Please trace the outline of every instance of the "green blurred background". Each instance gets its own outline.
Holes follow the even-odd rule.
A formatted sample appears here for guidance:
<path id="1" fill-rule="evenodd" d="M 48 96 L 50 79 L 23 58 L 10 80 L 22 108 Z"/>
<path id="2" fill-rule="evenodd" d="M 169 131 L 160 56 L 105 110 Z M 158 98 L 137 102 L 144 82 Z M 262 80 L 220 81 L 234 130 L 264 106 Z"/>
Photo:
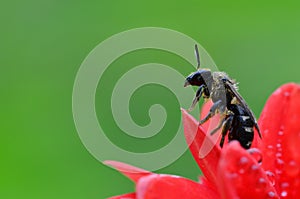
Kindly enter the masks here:
<path id="1" fill-rule="evenodd" d="M 258 117 L 268 96 L 281 84 L 292 81 L 299 82 L 300 22 L 300 4 L 296 1 L 253 1 L 249 2 L 231 1 L 151 1 L 147 2 L 137 1 L 29 1 L 2 1 L 0 10 L 1 30 L 1 60 L 1 108 L 0 171 L 0 198 L 102 198 L 133 191 L 133 184 L 119 173 L 101 164 L 89 154 L 79 139 L 72 119 L 72 88 L 76 73 L 87 54 L 100 42 L 112 35 L 131 28 L 150 26 L 164 27 L 179 31 L 199 41 L 211 55 L 220 70 L 224 70 L 240 82 L 240 91 Z M 107 72 L 108 76 L 118 77 L 122 71 L 141 63 L 154 62 L 163 63 L 173 66 L 185 75 L 189 74 L 191 68 L 184 68 L 185 62 L 174 55 L 156 50 L 145 50 L 131 53 L 119 59 Z M 107 135 L 117 144 L 134 151 L 146 151 L 162 146 L 172 137 L 164 132 L 173 130 L 171 124 L 159 136 L 140 145 L 136 140 L 127 139 L 109 118 L 104 126 L 114 134 Z M 139 102 L 130 107 L 131 114 L 136 115 L 136 123 L 147 124 L 149 118 L 142 115 L 147 112 L 141 108 L 159 100 L 168 106 L 169 101 L 162 97 L 173 95 L 156 85 L 139 89 L 134 98 Z M 171 165 L 156 172 L 177 174 L 196 180 L 200 172 L 190 155 L 187 151 L 183 156 Z M 101 112 L 101 94 L 105 99 L 106 90 L 99 88 L 97 92 L 97 109 L 99 119 L 104 118 L 107 111 Z M 167 107 L 175 112 L 169 122 L 179 121 L 176 100 L 170 103 L 175 107 Z M 143 101 L 143 94 L 155 91 L 155 97 Z M 107 77 L 103 80 L 109 90 L 111 83 Z"/>

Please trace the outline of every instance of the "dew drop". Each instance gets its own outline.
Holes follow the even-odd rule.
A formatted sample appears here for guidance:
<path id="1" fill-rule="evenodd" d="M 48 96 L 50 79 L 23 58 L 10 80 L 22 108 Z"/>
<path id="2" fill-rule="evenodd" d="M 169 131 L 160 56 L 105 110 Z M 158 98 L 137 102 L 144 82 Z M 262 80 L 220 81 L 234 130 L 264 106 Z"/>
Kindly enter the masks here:
<path id="1" fill-rule="evenodd" d="M 290 93 L 288 92 L 284 92 L 284 96 L 286 97 L 290 96 Z"/>
<path id="2" fill-rule="evenodd" d="M 282 159 L 278 158 L 276 160 L 276 174 L 281 174 L 284 166 L 284 161 Z"/>
<path id="3" fill-rule="evenodd" d="M 242 169 L 239 169 L 238 173 L 239 171 L 239 174 L 244 174 L 245 173 L 245 169 L 244 168 L 240 168 Z"/>
<path id="4" fill-rule="evenodd" d="M 281 144 L 279 143 L 277 143 L 276 146 L 277 148 L 281 148 Z"/>
<path id="5" fill-rule="evenodd" d="M 282 191 L 281 193 L 281 197 L 287 197 L 288 194 L 287 191 Z"/>
<path id="6" fill-rule="evenodd" d="M 253 171 L 257 171 L 259 168 L 259 166 L 254 164 L 254 165 L 251 166 L 251 170 Z"/>
<path id="7" fill-rule="evenodd" d="M 264 134 L 268 134 L 269 132 L 269 130 L 267 128 L 265 131 L 264 129 Z"/>
<path id="8" fill-rule="evenodd" d="M 256 184 L 255 189 L 256 192 L 260 192 L 264 190 L 265 190 L 266 185 L 267 187 L 267 183 L 266 179 L 265 179 L 261 177 L 262 178 L 259 178 Z"/>
<path id="9" fill-rule="evenodd" d="M 276 185 L 275 184 L 275 177 L 274 173 L 270 171 L 267 171 L 265 172 L 272 186 Z"/>
<path id="10" fill-rule="evenodd" d="M 268 196 L 269 198 L 273 198 L 277 195 L 272 191 L 269 191 L 271 192 L 268 192 Z"/>
<path id="11" fill-rule="evenodd" d="M 283 134 L 283 131 L 279 131 L 278 134 L 279 136 L 283 136 L 284 132 Z"/>
<path id="12" fill-rule="evenodd" d="M 239 162 L 240 162 L 241 165 L 244 165 L 248 163 L 249 162 L 247 157 L 243 156 L 244 157 L 241 157 Z"/>
<path id="13" fill-rule="evenodd" d="M 266 183 L 266 180 L 265 179 L 261 177 L 260 179 L 259 177 L 259 183 Z"/>
<path id="14" fill-rule="evenodd" d="M 276 160 L 276 164 L 280 166 L 283 166 L 284 162 L 282 159 L 278 158 Z"/>
<path id="15" fill-rule="evenodd" d="M 275 152 L 273 145 L 268 145 L 267 148 L 266 152 L 267 156 L 273 156 L 273 155 Z"/>
<path id="16" fill-rule="evenodd" d="M 252 148 L 248 150 L 248 151 L 257 162 L 260 163 L 262 162 L 262 154 L 260 150 L 256 148 Z"/>
<path id="17" fill-rule="evenodd" d="M 238 177 L 238 174 L 234 172 L 232 173 L 226 173 L 226 177 L 230 179 L 233 179 Z"/>
<path id="18" fill-rule="evenodd" d="M 239 168 L 238 173 L 240 174 L 244 174 L 245 172 L 246 165 L 248 164 L 249 160 L 247 157 L 243 156 L 244 157 L 241 157 L 238 163 Z"/>
<path id="19" fill-rule="evenodd" d="M 281 188 L 284 188 L 282 189 L 289 187 L 289 183 L 287 182 L 282 182 L 281 184 Z"/>
<path id="20" fill-rule="evenodd" d="M 282 156 L 282 153 L 278 152 L 277 154 L 276 152 L 276 157 L 279 158 L 283 157 Z"/>
<path id="21" fill-rule="evenodd" d="M 286 171 L 287 175 L 291 176 L 289 177 L 294 177 L 298 175 L 300 171 L 300 169 L 296 162 L 293 160 L 291 160 L 287 165 L 287 167 Z"/>

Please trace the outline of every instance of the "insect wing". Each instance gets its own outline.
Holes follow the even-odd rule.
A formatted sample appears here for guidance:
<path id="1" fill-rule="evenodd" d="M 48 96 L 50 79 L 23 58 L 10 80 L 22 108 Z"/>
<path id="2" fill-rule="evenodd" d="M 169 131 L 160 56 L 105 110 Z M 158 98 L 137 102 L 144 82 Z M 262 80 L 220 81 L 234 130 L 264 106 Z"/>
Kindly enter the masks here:
<path id="1" fill-rule="evenodd" d="M 253 120 L 255 124 L 255 128 L 256 128 L 261 139 L 261 136 L 262 138 L 260 131 L 260 130 L 255 117 L 253 113 L 243 98 L 238 92 L 232 82 L 226 79 L 224 82 L 226 88 L 230 90 L 233 93 L 237 100 L 240 104 L 243 108 L 244 107 L 247 112 L 252 120 Z"/>

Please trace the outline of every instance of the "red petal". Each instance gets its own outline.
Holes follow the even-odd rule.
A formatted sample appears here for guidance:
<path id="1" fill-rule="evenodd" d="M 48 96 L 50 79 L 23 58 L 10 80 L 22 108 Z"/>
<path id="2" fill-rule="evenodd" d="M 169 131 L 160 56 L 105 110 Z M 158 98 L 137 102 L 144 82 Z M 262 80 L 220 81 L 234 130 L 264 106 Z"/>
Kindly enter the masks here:
<path id="1" fill-rule="evenodd" d="M 134 193 L 129 193 L 127 194 L 121 195 L 108 198 L 109 199 L 136 199 L 136 194 Z"/>
<path id="2" fill-rule="evenodd" d="M 136 183 L 142 177 L 152 174 L 151 172 L 135 167 L 124 163 L 115 161 L 110 161 L 108 160 L 103 162 L 105 164 L 112 167 L 117 170 L 130 179 Z"/>
<path id="3" fill-rule="evenodd" d="M 211 139 L 211 136 L 207 136 L 202 127 L 198 126 L 198 122 L 182 108 L 182 113 L 184 129 L 185 136 L 191 152 L 193 156 L 200 168 L 205 177 L 211 182 L 215 183 L 217 179 L 216 176 L 217 166 L 221 151 L 220 147 Z"/>
<path id="4" fill-rule="evenodd" d="M 240 145 L 237 141 L 232 141 L 223 149 L 221 159 L 220 157 L 218 174 L 219 176 L 219 186 L 221 195 L 226 199 L 230 198 L 231 199 L 239 198 L 246 199 L 254 199 L 279 198 L 276 193 L 275 189 L 271 184 L 263 169 L 258 165 L 256 160 L 244 149 Z"/>
<path id="5" fill-rule="evenodd" d="M 171 199 L 169 198 L 176 199 L 196 199 L 194 198 L 203 199 L 208 199 L 206 198 L 215 199 L 219 199 L 218 194 L 214 190 L 207 186 L 195 182 L 188 179 L 183 178 L 176 176 L 155 174 L 150 176 L 144 177 L 137 183 L 136 193 L 138 199 Z"/>
<path id="6" fill-rule="evenodd" d="M 263 141 L 259 146 L 263 153 L 263 167 L 265 170 L 269 170 L 275 174 L 277 192 L 281 194 L 282 197 L 289 198 L 300 198 L 300 155 L 299 151 L 300 139 L 300 85 L 292 83 L 288 84 L 284 85 L 278 89 L 270 96 L 261 115 L 259 122 L 263 135 Z"/>
<path id="7" fill-rule="evenodd" d="M 218 198 L 221 198 L 219 192 L 218 187 L 217 189 L 216 185 L 209 181 L 203 176 L 201 176 L 199 177 L 199 181 L 198 183 L 202 186 L 204 186 L 208 188 L 217 195 L 218 195 Z"/>

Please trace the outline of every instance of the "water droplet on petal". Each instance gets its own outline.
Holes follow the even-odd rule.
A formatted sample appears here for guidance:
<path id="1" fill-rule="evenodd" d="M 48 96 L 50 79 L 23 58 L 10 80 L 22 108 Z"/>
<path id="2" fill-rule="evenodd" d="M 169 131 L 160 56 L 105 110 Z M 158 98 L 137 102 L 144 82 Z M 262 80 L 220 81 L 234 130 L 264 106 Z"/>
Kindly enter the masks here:
<path id="1" fill-rule="evenodd" d="M 260 150 L 256 148 L 252 148 L 248 150 L 248 151 L 257 162 L 260 163 L 262 162 L 262 154 Z"/>
<path id="2" fill-rule="evenodd" d="M 259 178 L 259 183 L 266 183 L 266 180 L 263 178 Z"/>
<path id="3" fill-rule="evenodd" d="M 274 173 L 270 171 L 267 171 L 265 172 L 272 186 L 276 185 L 275 184 L 275 177 Z"/>
<path id="4" fill-rule="evenodd" d="M 287 197 L 288 194 L 287 191 L 282 191 L 281 193 L 281 197 Z"/>
<path id="5" fill-rule="evenodd" d="M 290 93 L 286 91 L 285 93 L 284 91 L 284 96 L 286 97 L 290 96 Z"/>
<path id="6" fill-rule="evenodd" d="M 284 161 L 282 159 L 278 158 L 277 157 L 276 162 L 278 165 L 283 165 L 284 163 Z"/>
<path id="7" fill-rule="evenodd" d="M 273 155 L 275 152 L 273 145 L 268 145 L 267 148 L 266 152 L 267 156 L 273 156 Z"/>
<path id="8" fill-rule="evenodd" d="M 245 169 L 241 168 L 241 170 L 240 168 L 238 172 L 240 173 L 238 174 L 244 174 L 245 173 Z"/>
<path id="9" fill-rule="evenodd" d="M 259 169 L 259 166 L 254 164 L 254 165 L 251 166 L 251 168 L 254 172 L 255 171 Z"/>
<path id="10" fill-rule="evenodd" d="M 281 144 L 279 143 L 277 143 L 276 146 L 277 148 L 281 148 Z"/>
<path id="11" fill-rule="evenodd" d="M 293 160 L 292 160 L 287 164 L 287 168 L 286 171 L 287 175 L 291 176 L 289 177 L 294 177 L 298 175 L 300 171 L 299 165 L 297 165 L 297 163 Z"/>
<path id="12" fill-rule="evenodd" d="M 278 174 L 281 174 L 284 166 L 284 161 L 282 159 L 278 158 L 277 157 L 275 164 L 276 162 L 276 167 L 275 165 L 276 169 L 276 173 Z M 277 172 L 280 171 L 280 173 Z"/>
<path id="13" fill-rule="evenodd" d="M 247 157 L 244 156 L 240 158 L 239 162 L 239 166 L 240 168 L 238 172 L 241 174 L 244 174 L 245 172 L 246 165 L 247 165 L 249 161 Z"/>
<path id="14" fill-rule="evenodd" d="M 230 172 L 226 173 L 226 177 L 230 179 L 233 179 L 238 177 L 238 174 L 234 172 L 232 173 L 228 173 Z"/>
<path id="15" fill-rule="evenodd" d="M 271 192 L 268 192 L 268 196 L 269 198 L 273 198 L 277 195 L 272 191 L 269 191 Z"/>
<path id="16" fill-rule="evenodd" d="M 287 182 L 282 182 L 281 184 L 281 188 L 284 188 L 282 189 L 289 187 L 289 183 Z"/>
<path id="17" fill-rule="evenodd" d="M 269 132 L 269 130 L 267 128 L 265 131 L 264 129 L 264 134 L 268 134 Z"/>
<path id="18" fill-rule="evenodd" d="M 255 187 L 256 191 L 260 191 L 264 190 L 267 185 L 267 181 L 263 178 L 261 178 L 263 177 L 259 178 L 256 186 Z"/>
<path id="19" fill-rule="evenodd" d="M 283 131 L 279 131 L 278 134 L 279 136 L 283 136 L 284 132 L 283 134 Z"/>
<path id="20" fill-rule="evenodd" d="M 283 157 L 282 156 L 282 153 L 278 152 L 277 154 L 276 152 L 276 157 L 279 158 Z"/>
<path id="21" fill-rule="evenodd" d="M 247 164 L 248 162 L 248 158 L 244 156 L 240 158 L 240 164 L 243 165 Z"/>

